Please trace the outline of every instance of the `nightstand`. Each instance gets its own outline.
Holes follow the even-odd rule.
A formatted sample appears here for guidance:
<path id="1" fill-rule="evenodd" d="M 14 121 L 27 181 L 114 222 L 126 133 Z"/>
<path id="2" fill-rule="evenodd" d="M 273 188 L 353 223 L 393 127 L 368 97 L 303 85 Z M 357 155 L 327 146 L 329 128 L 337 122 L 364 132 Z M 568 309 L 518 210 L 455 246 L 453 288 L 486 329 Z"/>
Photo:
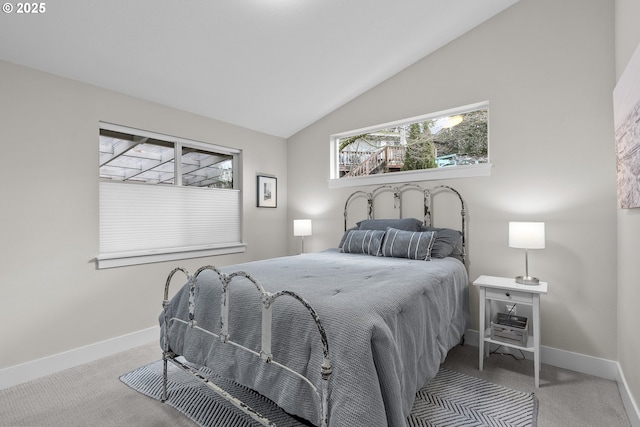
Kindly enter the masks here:
<path id="1" fill-rule="evenodd" d="M 479 287 L 479 371 L 483 370 L 484 357 L 489 357 L 489 344 L 492 343 L 532 352 L 534 356 L 534 379 L 535 387 L 539 387 L 540 357 L 540 294 L 547 294 L 547 282 L 541 282 L 537 285 L 525 285 L 516 283 L 514 278 L 498 277 L 481 275 L 472 284 Z M 531 332 L 528 337 L 526 345 L 521 345 L 505 342 L 491 338 L 491 330 L 490 326 L 491 316 L 491 301 L 497 301 L 532 306 Z"/>

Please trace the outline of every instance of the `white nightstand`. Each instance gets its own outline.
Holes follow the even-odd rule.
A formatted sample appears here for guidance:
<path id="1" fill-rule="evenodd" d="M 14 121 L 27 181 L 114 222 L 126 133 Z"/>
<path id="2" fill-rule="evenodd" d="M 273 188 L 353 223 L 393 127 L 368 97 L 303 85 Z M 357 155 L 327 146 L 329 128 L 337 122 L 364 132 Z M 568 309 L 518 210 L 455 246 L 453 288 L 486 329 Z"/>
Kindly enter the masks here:
<path id="1" fill-rule="evenodd" d="M 514 278 L 495 277 L 482 275 L 475 280 L 472 284 L 479 287 L 479 329 L 480 333 L 479 342 L 479 370 L 482 371 L 484 358 L 489 356 L 489 344 L 485 348 L 485 343 L 493 343 L 532 352 L 534 356 L 534 385 L 539 388 L 540 356 L 540 294 L 547 294 L 547 282 L 541 282 L 537 285 L 524 285 L 516 283 Z M 519 345 L 491 339 L 490 329 L 491 313 L 491 304 L 486 303 L 491 300 L 532 306 L 532 328 L 526 346 Z"/>

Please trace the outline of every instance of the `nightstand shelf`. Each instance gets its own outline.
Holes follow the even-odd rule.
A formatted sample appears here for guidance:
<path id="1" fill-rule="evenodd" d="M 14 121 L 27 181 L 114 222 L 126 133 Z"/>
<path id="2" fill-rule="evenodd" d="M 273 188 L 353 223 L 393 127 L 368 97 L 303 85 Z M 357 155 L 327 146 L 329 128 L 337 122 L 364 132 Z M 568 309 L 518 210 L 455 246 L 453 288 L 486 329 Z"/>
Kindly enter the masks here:
<path id="1" fill-rule="evenodd" d="M 484 358 L 489 356 L 489 344 L 494 344 L 522 350 L 532 352 L 534 356 L 534 385 L 539 388 L 540 356 L 540 294 L 547 294 L 547 282 L 541 282 L 537 285 L 525 285 L 516 283 L 514 278 L 508 278 L 482 275 L 472 283 L 479 288 L 479 330 L 484 332 L 479 340 L 479 370 L 483 370 Z M 528 334 L 526 346 L 491 338 L 491 328 L 486 326 L 491 324 L 491 301 L 495 301 L 532 306 L 532 318 L 531 333 Z"/>
<path id="2" fill-rule="evenodd" d="M 533 352 L 535 350 L 534 343 L 533 335 L 529 334 L 527 341 L 527 346 L 523 346 L 491 338 L 491 328 L 485 329 L 484 339 L 485 343 L 491 343 L 504 346 L 507 346 L 511 348 L 520 349 L 520 350 Z"/>

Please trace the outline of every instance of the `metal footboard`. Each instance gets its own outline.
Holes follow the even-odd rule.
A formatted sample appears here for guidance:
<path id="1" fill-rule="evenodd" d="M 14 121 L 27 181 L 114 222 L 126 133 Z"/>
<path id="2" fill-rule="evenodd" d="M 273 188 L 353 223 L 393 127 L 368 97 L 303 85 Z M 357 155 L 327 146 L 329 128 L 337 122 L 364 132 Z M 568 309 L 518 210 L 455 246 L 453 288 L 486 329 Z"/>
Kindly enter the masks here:
<path id="1" fill-rule="evenodd" d="M 232 404 L 258 422 L 266 426 L 275 426 L 275 424 L 240 400 L 205 378 L 189 366 L 174 358 L 178 356 L 169 350 L 168 337 L 168 324 L 170 320 L 187 324 L 191 328 L 197 329 L 219 339 L 222 343 L 229 344 L 253 354 L 264 362 L 277 366 L 283 369 L 307 383 L 315 393 L 321 406 L 321 413 L 320 426 L 324 427 L 328 426 L 328 400 L 329 394 L 328 385 L 332 370 L 329 355 L 328 342 L 324 328 L 317 313 L 313 308 L 304 298 L 293 292 L 285 290 L 273 293 L 267 292 L 255 279 L 245 272 L 223 273 L 213 266 L 200 267 L 193 276 L 188 271 L 182 268 L 176 268 L 169 274 L 165 286 L 163 305 L 164 315 L 163 378 L 163 390 L 162 401 L 167 401 L 167 367 L 168 361 L 197 377 Z M 292 297 L 301 303 L 309 312 L 318 329 L 323 347 L 323 361 L 321 365 L 321 391 L 305 376 L 274 360 L 271 350 L 271 332 L 273 302 L 278 298 L 283 296 Z M 244 346 L 230 339 L 228 331 L 229 296 L 228 289 L 232 280 L 237 277 L 243 277 L 249 280 L 260 294 L 262 305 L 262 333 L 261 348 L 259 352 Z M 195 318 L 195 288 L 198 275 L 205 270 L 212 270 L 218 275 L 222 284 L 220 334 L 209 331 L 198 326 Z M 169 299 L 169 289 L 172 278 L 178 272 L 184 273 L 188 279 L 189 289 L 189 310 L 188 321 L 176 318 L 169 319 L 168 311 Z"/>

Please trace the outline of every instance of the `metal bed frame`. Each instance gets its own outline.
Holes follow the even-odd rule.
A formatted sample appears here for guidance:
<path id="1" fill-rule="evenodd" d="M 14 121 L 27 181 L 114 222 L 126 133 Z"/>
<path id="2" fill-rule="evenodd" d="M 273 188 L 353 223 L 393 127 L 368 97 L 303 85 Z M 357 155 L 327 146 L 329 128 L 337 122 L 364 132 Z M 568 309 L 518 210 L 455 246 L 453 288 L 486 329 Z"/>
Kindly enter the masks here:
<path id="1" fill-rule="evenodd" d="M 169 349 L 168 338 L 168 321 L 182 322 L 192 328 L 197 329 L 218 339 L 223 343 L 233 345 L 256 356 L 264 362 L 281 368 L 306 382 L 316 394 L 321 408 L 320 427 L 328 427 L 329 399 L 329 380 L 332 373 L 327 336 L 318 314 L 304 298 L 293 292 L 284 290 L 273 293 L 265 291 L 258 281 L 245 272 L 240 271 L 229 274 L 223 273 L 214 266 L 208 265 L 198 269 L 193 275 L 183 268 L 178 267 L 171 271 L 166 280 L 163 304 L 164 320 L 163 373 L 163 385 L 162 402 L 167 401 L 168 361 L 187 372 L 191 373 L 232 404 L 256 421 L 266 426 L 276 426 L 269 419 L 200 374 L 197 370 L 177 359 L 178 356 Z M 272 303 L 281 296 L 289 296 L 300 302 L 309 312 L 318 329 L 323 347 L 323 361 L 320 368 L 321 378 L 321 389 L 319 390 L 308 378 L 273 359 L 271 351 Z M 244 346 L 230 339 L 228 322 L 229 304 L 228 289 L 235 277 L 243 277 L 250 281 L 259 293 L 262 304 L 262 329 L 261 348 L 259 352 Z M 430 189 L 414 184 L 405 184 L 397 187 L 385 185 L 375 188 L 371 192 L 357 191 L 351 194 L 346 201 L 344 211 L 344 227 L 346 232 L 349 205 L 358 198 L 363 197 L 367 198 L 367 219 L 374 219 L 374 200 L 379 194 L 392 191 L 394 199 L 394 209 L 399 209 L 399 217 L 402 218 L 402 195 L 405 191 L 416 190 L 423 193 L 424 207 L 424 225 L 432 226 L 431 208 L 433 195 L 440 191 L 447 191 L 457 196 L 461 204 L 461 221 L 463 264 L 466 258 L 466 209 L 464 201 L 458 191 L 446 185 L 440 185 Z M 222 284 L 220 334 L 212 332 L 198 326 L 195 317 L 195 289 L 198 276 L 205 270 L 211 270 L 217 274 Z M 177 272 L 181 272 L 187 277 L 189 288 L 189 312 L 188 321 L 177 318 L 169 318 L 168 310 L 169 302 L 169 288 L 172 279 Z"/>
<path id="2" fill-rule="evenodd" d="M 293 292 L 285 290 L 273 293 L 267 292 L 255 279 L 245 272 L 223 273 L 213 266 L 208 265 L 200 268 L 191 276 L 187 270 L 177 267 L 169 274 L 165 286 L 163 305 L 164 317 L 163 378 L 163 387 L 162 402 L 167 400 L 168 363 L 169 361 L 200 379 L 208 386 L 253 419 L 266 426 L 276 426 L 270 420 L 237 398 L 204 377 L 188 365 L 176 359 L 177 355 L 170 351 L 168 345 L 168 324 L 170 320 L 186 324 L 190 327 L 196 329 L 219 339 L 223 343 L 231 344 L 258 357 L 264 362 L 281 368 L 303 380 L 312 388 L 319 400 L 321 407 L 321 426 L 326 427 L 328 423 L 328 389 L 332 368 L 330 363 L 328 342 L 324 328 L 318 314 L 304 298 Z M 284 296 L 289 296 L 300 302 L 309 312 L 318 329 L 323 347 L 323 361 L 321 365 L 321 379 L 322 383 L 320 391 L 307 377 L 274 360 L 271 351 L 271 331 L 273 302 L 278 298 Z M 262 305 L 262 331 L 261 350 L 257 352 L 230 339 L 228 331 L 228 321 L 229 301 L 228 288 L 235 277 L 243 277 L 249 280 L 260 294 Z M 212 270 L 218 275 L 222 284 L 220 335 L 198 326 L 195 317 L 195 289 L 198 276 L 203 270 Z M 167 310 L 169 303 L 169 289 L 172 277 L 179 271 L 183 273 L 188 277 L 189 291 L 189 311 L 188 322 L 178 318 L 169 319 Z"/>

